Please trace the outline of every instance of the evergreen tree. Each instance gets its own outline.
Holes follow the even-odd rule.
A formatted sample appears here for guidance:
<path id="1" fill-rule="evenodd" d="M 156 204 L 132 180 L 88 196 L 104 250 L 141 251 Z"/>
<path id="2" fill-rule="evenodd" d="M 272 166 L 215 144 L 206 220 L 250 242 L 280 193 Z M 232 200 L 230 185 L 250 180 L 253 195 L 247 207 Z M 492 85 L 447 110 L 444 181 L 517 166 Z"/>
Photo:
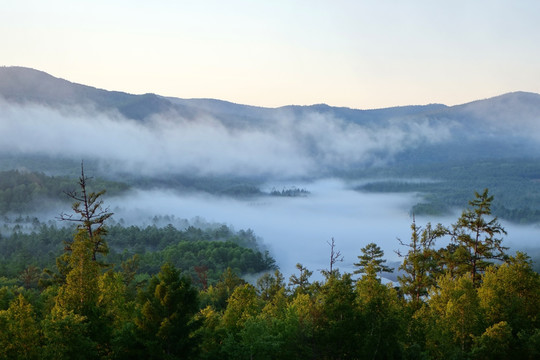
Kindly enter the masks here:
<path id="1" fill-rule="evenodd" d="M 245 284 L 237 287 L 235 289 L 227 301 L 227 307 L 223 316 L 223 323 L 225 327 L 230 334 L 235 334 L 242 328 L 246 320 L 258 314 L 262 310 L 263 302 L 258 298 L 256 288 L 250 284 Z"/>
<path id="2" fill-rule="evenodd" d="M 44 359 L 57 360 L 67 360 L 80 358 L 91 359 L 98 359 L 97 345 L 93 340 L 88 337 L 88 330 L 89 324 L 84 316 L 76 314 L 72 311 L 69 311 L 55 306 L 52 310 L 41 323 L 43 331 L 44 343 L 42 355 Z"/>
<path id="3" fill-rule="evenodd" d="M 97 353 L 102 355 L 109 352 L 110 342 L 114 323 L 113 319 L 114 315 L 107 312 L 105 307 L 98 302 L 102 294 L 99 284 L 100 274 L 100 268 L 98 263 L 92 259 L 93 243 L 89 240 L 87 232 L 83 229 L 79 229 L 72 244 L 69 259 L 69 266 L 70 270 L 66 277 L 65 283 L 59 288 L 55 303 L 54 311 L 60 315 L 56 317 L 61 322 L 74 320 L 70 313 L 80 316 L 86 324 L 84 328 L 85 334 L 91 342 L 95 344 Z M 72 324 L 78 329 L 84 329 L 76 323 Z"/>
<path id="4" fill-rule="evenodd" d="M 245 284 L 246 282 L 241 278 L 229 267 L 222 273 L 219 282 L 209 288 L 201 293 L 202 297 L 201 302 L 203 305 L 212 305 L 215 310 L 220 311 L 224 310 L 227 306 L 227 301 L 237 287 Z"/>
<path id="5" fill-rule="evenodd" d="M 196 357 L 197 342 L 193 335 L 200 324 L 194 319 L 198 309 L 198 297 L 197 290 L 193 287 L 189 278 L 181 275 L 179 271 L 167 263 L 161 269 L 160 273 L 152 278 L 147 289 L 138 294 L 140 315 L 136 320 L 139 338 L 144 347 L 144 357 L 152 359 L 160 359 L 167 358 L 171 359 Z"/>
<path id="6" fill-rule="evenodd" d="M 429 222 L 423 230 L 417 226 L 413 217 L 411 240 L 407 245 L 400 241 L 401 245 L 406 245 L 409 249 L 399 269 L 404 272 L 398 277 L 403 293 L 409 296 L 414 302 L 418 302 L 427 295 L 429 288 L 435 284 L 437 269 L 436 253 L 433 247 L 436 239 L 446 234 L 447 230 L 443 226 L 439 224 L 433 229 Z"/>
<path id="7" fill-rule="evenodd" d="M 387 260 L 383 259 L 384 253 L 382 249 L 374 243 L 368 243 L 365 247 L 361 249 L 362 255 L 358 255 L 359 262 L 352 265 L 359 268 L 353 272 L 356 274 L 375 274 L 383 272 L 387 272 L 391 273 L 394 269 L 389 267 L 385 265 L 386 261 Z"/>
<path id="8" fill-rule="evenodd" d="M 108 208 L 102 208 L 103 202 L 101 196 L 107 191 L 103 190 L 96 192 L 89 192 L 87 181 L 90 179 L 85 175 L 83 165 L 81 162 L 81 175 L 79 178 L 79 183 L 80 191 L 72 191 L 65 193 L 75 201 L 72 206 L 74 213 L 69 215 L 64 213 L 59 216 L 61 220 L 76 222 L 79 230 L 85 230 L 92 245 L 92 260 L 97 261 L 97 254 L 106 255 L 109 251 L 107 243 L 103 237 L 108 233 L 104 222 L 114 214 L 109 212 Z"/>
<path id="9" fill-rule="evenodd" d="M 350 273 L 342 275 L 335 273 L 328 275 L 325 281 L 320 287 L 315 295 L 315 302 L 321 306 L 316 311 L 321 311 L 315 321 L 314 344 L 314 352 L 321 355 L 315 357 L 326 359 L 352 359 L 359 358 L 358 354 L 360 338 L 357 336 L 364 324 L 359 317 L 358 309 L 355 302 L 355 295 L 353 283 Z"/>
<path id="10" fill-rule="evenodd" d="M 92 259 L 92 252 L 93 244 L 88 237 L 88 233 L 83 229 L 79 229 L 71 245 L 71 253 L 69 257 L 69 272 L 66 277 L 66 283 L 60 288 L 57 300 L 57 305 L 69 311 L 73 311 L 78 314 L 85 316 L 89 315 L 97 305 L 99 294 L 98 280 L 100 271 L 98 265 Z"/>
<path id="11" fill-rule="evenodd" d="M 302 293 L 307 293 L 310 285 L 309 279 L 312 275 L 313 271 L 310 271 L 301 264 L 297 262 L 296 267 L 300 272 L 298 276 L 294 274 L 290 276 L 289 281 L 289 287 L 292 287 L 295 294 Z"/>
<path id="12" fill-rule="evenodd" d="M 436 286 L 430 290 L 429 311 L 422 314 L 424 315 L 429 328 L 426 332 L 426 345 L 432 357 L 441 359 L 456 358 L 466 358 L 473 346 L 473 339 L 482 334 L 484 320 L 477 291 L 470 277 L 466 274 L 455 279 L 448 274 L 439 278 Z"/>
<path id="13" fill-rule="evenodd" d="M 491 215 L 491 204 L 494 196 L 488 196 L 488 189 L 485 189 L 482 194 L 475 192 L 475 199 L 469 202 L 470 208 L 464 211 L 456 224 L 454 224 L 451 231 L 452 241 L 459 246 L 457 251 L 464 255 L 459 257 L 464 268 L 469 273 L 473 282 L 477 287 L 480 276 L 491 263 L 492 260 L 503 260 L 507 257 L 505 253 L 507 248 L 502 246 L 502 238 L 497 237 L 506 233 L 496 217 L 490 220 L 485 217 Z"/>
<path id="14" fill-rule="evenodd" d="M 506 321 L 502 321 L 487 328 L 483 334 L 479 337 L 474 338 L 474 345 L 471 352 L 474 359 L 485 360 L 503 360 L 513 358 L 517 358 L 516 353 L 512 351 L 512 330 Z"/>
<path id="15" fill-rule="evenodd" d="M 20 294 L 17 298 L 13 300 L 7 310 L 0 310 L 0 359 L 38 359 L 40 346 L 40 330 L 35 318 L 33 306 Z"/>
<path id="16" fill-rule="evenodd" d="M 489 333 L 485 334 L 486 340 L 479 343 L 480 347 L 490 346 L 507 328 L 511 330 L 512 337 L 509 350 L 517 357 L 525 358 L 532 357 L 530 346 L 536 330 L 540 327 L 540 287 L 540 275 L 532 269 L 532 262 L 525 254 L 518 252 L 515 257 L 510 257 L 507 262 L 498 267 L 492 266 L 488 268 L 482 278 L 482 282 L 478 290 L 481 306 L 488 325 L 494 327 Z M 483 352 L 489 350 L 484 348 Z"/>
<path id="17" fill-rule="evenodd" d="M 400 358 L 401 352 L 400 344 L 402 336 L 402 322 L 401 322 L 403 310 L 396 291 L 390 284 L 385 285 L 371 271 L 356 282 L 356 301 L 359 311 L 359 317 L 362 321 L 365 327 L 360 328 L 356 336 L 362 341 L 358 344 L 359 350 L 359 355 L 355 358 L 370 359 L 392 359 Z"/>
<path id="18" fill-rule="evenodd" d="M 257 281 L 257 287 L 258 293 L 261 299 L 266 302 L 272 300 L 277 293 L 285 287 L 284 280 L 283 276 L 279 270 L 275 270 L 273 275 L 266 273 L 261 276 Z"/>

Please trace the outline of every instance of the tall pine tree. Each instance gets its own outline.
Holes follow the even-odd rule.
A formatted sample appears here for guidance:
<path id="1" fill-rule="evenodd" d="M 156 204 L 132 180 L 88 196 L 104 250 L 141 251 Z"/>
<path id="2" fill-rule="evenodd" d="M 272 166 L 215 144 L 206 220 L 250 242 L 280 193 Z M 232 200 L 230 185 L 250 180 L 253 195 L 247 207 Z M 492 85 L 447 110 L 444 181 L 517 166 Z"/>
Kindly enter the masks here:
<path id="1" fill-rule="evenodd" d="M 505 230 L 501 225 L 496 216 L 490 220 L 485 217 L 491 215 L 491 204 L 493 200 L 493 196 L 489 196 L 488 189 L 485 189 L 482 194 L 475 192 L 475 199 L 469 202 L 471 208 L 464 210 L 457 223 L 452 226 L 451 234 L 452 240 L 459 247 L 455 250 L 460 254 L 463 270 L 469 272 L 472 282 L 477 286 L 481 275 L 493 260 L 504 260 L 508 257 L 504 252 L 508 249 L 502 246 L 502 240 L 501 235 L 506 234 Z"/>

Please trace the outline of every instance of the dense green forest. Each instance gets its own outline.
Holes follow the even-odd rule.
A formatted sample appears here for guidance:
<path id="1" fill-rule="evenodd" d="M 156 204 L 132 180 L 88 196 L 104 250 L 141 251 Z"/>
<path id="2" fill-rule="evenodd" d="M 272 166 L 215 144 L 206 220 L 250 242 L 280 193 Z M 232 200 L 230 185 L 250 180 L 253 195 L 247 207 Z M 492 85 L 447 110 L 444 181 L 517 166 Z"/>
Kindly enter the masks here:
<path id="1" fill-rule="evenodd" d="M 367 179 L 366 183 L 356 188 L 361 191 L 378 192 L 419 192 L 422 200 L 413 207 L 410 211 L 418 215 L 446 215 L 457 209 L 461 209 L 466 206 L 471 194 L 478 189 L 489 188 L 495 199 L 492 208 L 493 214 L 503 219 L 518 223 L 540 223 L 540 160 L 531 158 L 509 159 L 503 159 L 494 160 L 460 161 L 437 163 L 398 165 L 392 167 L 374 168 L 368 171 L 350 173 L 345 176 L 354 179 Z"/>
<path id="2" fill-rule="evenodd" d="M 0 216 L 10 212 L 20 214 L 29 212 L 33 210 L 39 201 L 39 207 L 42 211 L 47 209 L 47 203 L 51 201 L 67 201 L 65 193 L 74 190 L 75 186 L 72 177 L 64 176 L 50 176 L 37 172 L 32 172 L 25 170 L 9 170 L 0 172 Z M 109 194 L 113 195 L 122 193 L 128 189 L 128 185 L 118 182 L 109 181 L 101 179 L 96 179 L 90 186 L 89 191 L 93 188 L 106 188 Z"/>
<path id="3" fill-rule="evenodd" d="M 218 228 L 201 229 L 191 226 L 181 231 L 171 225 L 160 227 L 154 225 L 143 228 L 132 226 L 126 227 L 116 224 L 108 227 L 109 249 L 107 260 L 111 267 L 120 268 L 121 264 L 137 254 L 139 273 L 147 277 L 156 274 L 164 262 L 169 262 L 191 276 L 196 277 L 195 266 L 203 267 L 210 283 L 217 281 L 224 270 L 229 267 L 238 274 L 252 274 L 273 269 L 275 261 L 271 258 L 268 252 L 260 250 L 254 233 L 250 230 L 234 231 L 224 225 Z M 15 230 L 8 235 L 0 235 L 0 276 L 15 277 L 22 272 L 29 264 L 44 269 L 54 269 L 56 259 L 67 245 L 73 241 L 74 227 L 62 227 L 52 224 L 42 224 L 35 218 L 32 231 Z"/>
<path id="4" fill-rule="evenodd" d="M 519 252 L 512 257 L 502 241 L 506 231 L 490 212 L 494 199 L 487 190 L 477 193 L 455 223 L 449 226 L 411 223 L 411 239 L 401 242 L 403 251 L 398 284 L 383 284 L 380 278 L 381 273 L 394 270 L 386 266 L 383 252 L 374 242 L 360 249 L 355 273 L 342 273 L 338 268 L 340 254 L 332 242 L 329 267 L 321 272 L 321 279 L 312 281 L 313 272 L 298 263 L 296 273 L 286 280 L 268 255 L 257 250 L 256 238 L 251 231 L 235 232 L 225 226 L 206 229 L 149 226 L 145 228 L 106 225 L 111 215 L 102 205 L 101 192 L 87 191 L 83 173 L 80 179 L 81 191 L 73 194 L 73 214 L 62 216 L 75 222 L 76 228 L 35 223 L 35 231 L 29 233 L 16 229 L 0 238 L 2 259 L 0 287 L 0 359 L 304 359 L 536 359 L 540 354 L 540 276 L 534 271 L 527 255 Z M 241 278 L 243 271 L 267 270 L 255 282 L 249 283 Z M 450 240 L 446 246 L 438 247 L 443 237 Z"/>

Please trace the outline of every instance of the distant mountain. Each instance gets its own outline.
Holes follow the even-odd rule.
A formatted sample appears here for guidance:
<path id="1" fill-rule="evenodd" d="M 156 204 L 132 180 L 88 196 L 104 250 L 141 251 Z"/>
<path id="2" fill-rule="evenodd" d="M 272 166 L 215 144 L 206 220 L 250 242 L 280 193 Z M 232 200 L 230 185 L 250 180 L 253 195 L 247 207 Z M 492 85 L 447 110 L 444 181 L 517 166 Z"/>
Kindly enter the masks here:
<path id="1" fill-rule="evenodd" d="M 142 120 L 154 114 L 174 110 L 187 110 L 177 106 L 173 106 L 170 101 L 154 94 L 135 95 L 114 91 L 108 91 L 84 85 L 74 83 L 54 77 L 44 72 L 24 67 L 0 67 L 0 96 L 4 97 L 7 101 L 19 103 L 37 103 L 53 107 L 64 106 L 92 106 L 101 111 L 117 111 L 125 117 L 137 120 Z"/>
<path id="2" fill-rule="evenodd" d="M 435 120 L 442 119 L 459 121 L 474 120 L 476 124 L 497 122 L 497 126 L 529 124 L 539 120 L 540 106 L 540 95 L 535 93 L 515 92 L 484 100 L 480 100 L 461 105 L 449 107 L 441 104 L 417 105 L 368 110 L 353 109 L 344 107 L 334 107 L 324 104 L 305 106 L 290 105 L 277 108 L 266 108 L 238 104 L 212 99 L 182 99 L 151 94 L 136 95 L 115 91 L 108 91 L 70 82 L 50 75 L 41 71 L 23 67 L 0 67 L 0 96 L 11 102 L 22 103 L 38 103 L 50 106 L 73 105 L 90 105 L 104 111 L 116 110 L 128 119 L 143 120 L 158 114 L 173 112 L 187 118 L 193 118 L 203 115 L 211 115 L 230 124 L 271 119 L 286 113 L 290 116 L 302 116 L 306 114 L 317 113 L 360 124 L 375 123 L 391 119 L 407 119 L 423 117 Z"/>
<path id="3" fill-rule="evenodd" d="M 250 129 L 273 132 L 285 130 L 278 127 L 282 119 L 290 119 L 288 132 L 294 132 L 299 142 L 305 145 L 306 151 L 324 156 L 316 144 L 319 140 L 306 124 L 312 123 L 315 115 L 336 123 L 342 136 L 353 129 L 346 124 L 357 125 L 368 132 L 389 129 L 393 132 L 405 132 L 411 134 L 395 140 L 405 144 L 391 154 L 397 161 L 406 162 L 445 161 L 452 159 L 511 157 L 533 154 L 540 149 L 540 94 L 517 92 L 451 107 L 441 104 L 417 105 L 368 110 L 334 107 L 324 104 L 305 106 L 290 105 L 277 108 L 267 108 L 238 104 L 212 99 L 182 99 L 151 94 L 135 95 L 122 92 L 104 90 L 59 79 L 41 71 L 22 67 L 0 67 L 0 95 L 8 102 L 19 104 L 37 103 L 53 108 L 65 106 L 77 106 L 86 107 L 107 113 L 118 113 L 127 119 L 146 122 L 160 116 L 170 119 L 179 118 L 194 121 L 211 118 L 230 129 Z M 372 142 L 382 137 L 373 135 Z M 303 124 L 300 129 L 293 124 Z"/>
<path id="4" fill-rule="evenodd" d="M 402 116 L 409 116 L 446 109 L 445 105 L 409 106 L 375 110 L 360 110 L 341 107 L 333 107 L 323 104 L 307 106 L 286 106 L 274 109 L 236 104 L 224 101 L 212 99 L 183 99 L 159 96 L 154 94 L 135 95 L 122 92 L 104 90 L 59 79 L 41 71 L 22 67 L 0 67 L 0 95 L 9 101 L 20 103 L 34 102 L 51 106 L 68 105 L 92 105 L 104 111 L 116 110 L 126 117 L 137 120 L 142 120 L 152 115 L 169 111 L 174 111 L 184 116 L 191 117 L 203 114 L 209 114 L 222 118 L 234 116 L 240 119 L 251 119 L 270 118 L 280 113 L 286 112 L 295 115 L 317 112 L 356 122 L 369 121 L 375 121 L 384 118 Z"/>

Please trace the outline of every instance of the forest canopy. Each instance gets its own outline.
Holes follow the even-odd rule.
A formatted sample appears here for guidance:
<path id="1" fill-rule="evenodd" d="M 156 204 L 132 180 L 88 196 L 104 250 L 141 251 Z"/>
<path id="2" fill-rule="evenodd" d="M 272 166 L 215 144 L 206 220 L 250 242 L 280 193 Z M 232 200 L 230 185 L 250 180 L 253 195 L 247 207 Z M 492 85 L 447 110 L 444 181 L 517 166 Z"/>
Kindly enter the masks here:
<path id="1" fill-rule="evenodd" d="M 177 229 L 173 225 L 140 227 L 106 223 L 110 213 L 101 201 L 104 192 L 85 189 L 85 181 L 81 181 L 82 192 L 75 192 L 73 209 L 82 219 L 75 228 L 34 222 L 34 231 L 27 232 L 17 229 L 0 237 L 0 359 L 70 359 L 74 357 L 92 359 L 296 359 L 301 358 L 324 359 L 440 359 L 457 358 L 490 359 L 504 358 L 534 359 L 540 355 L 540 276 L 532 268 L 531 260 L 523 253 L 510 254 L 502 241 L 506 231 L 491 213 L 493 199 L 487 189 L 475 195 L 456 222 L 450 226 L 412 223 L 410 241 L 401 240 L 403 260 L 398 283 L 382 283 L 380 273 L 394 270 L 385 264 L 384 252 L 373 242 L 359 250 L 355 274 L 342 273 L 339 268 L 340 253 L 333 240 L 330 269 L 324 269 L 320 280 L 310 280 L 314 272 L 298 263 L 298 273 L 285 280 L 267 251 L 262 252 L 252 231 L 234 231 L 227 226 Z M 263 272 L 255 282 L 246 282 L 241 274 Z M 441 248 L 438 242 L 448 243 Z"/>

